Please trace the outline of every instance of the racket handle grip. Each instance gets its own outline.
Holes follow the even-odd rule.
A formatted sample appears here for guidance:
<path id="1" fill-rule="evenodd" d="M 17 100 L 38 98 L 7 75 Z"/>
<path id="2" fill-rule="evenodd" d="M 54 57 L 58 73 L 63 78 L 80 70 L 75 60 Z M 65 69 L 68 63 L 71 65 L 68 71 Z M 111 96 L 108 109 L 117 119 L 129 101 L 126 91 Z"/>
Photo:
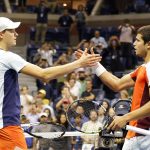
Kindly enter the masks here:
<path id="1" fill-rule="evenodd" d="M 136 127 L 128 125 L 126 125 L 125 129 L 128 130 L 138 133 L 144 135 L 150 135 L 150 131 L 148 130 L 143 129 Z"/>

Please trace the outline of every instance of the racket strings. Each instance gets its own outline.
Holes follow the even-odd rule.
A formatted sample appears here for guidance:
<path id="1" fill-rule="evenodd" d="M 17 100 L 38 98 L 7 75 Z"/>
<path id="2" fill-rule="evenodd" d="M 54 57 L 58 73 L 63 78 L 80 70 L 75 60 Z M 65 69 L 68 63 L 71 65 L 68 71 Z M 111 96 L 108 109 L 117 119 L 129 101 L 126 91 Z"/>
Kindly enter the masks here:
<path id="1" fill-rule="evenodd" d="M 61 125 L 53 123 L 41 123 L 37 124 L 34 124 L 36 125 L 30 124 L 29 123 L 29 127 L 25 126 L 27 127 L 23 127 L 25 132 L 37 138 L 39 138 L 52 139 L 62 137 L 65 132 L 65 127 Z"/>
<path id="2" fill-rule="evenodd" d="M 87 129 L 86 127 L 82 128 L 76 128 L 75 121 L 77 117 L 80 117 L 82 121 L 81 121 L 83 126 L 84 122 L 86 125 L 86 123 L 91 121 L 92 123 L 91 118 L 91 112 L 94 111 L 95 111 L 97 115 L 98 115 L 97 111 L 100 106 L 96 103 L 90 101 L 82 100 L 79 100 L 75 101 L 69 106 L 67 111 L 66 113 L 67 119 L 69 123 L 72 127 L 78 131 L 83 132 L 93 133 L 97 133 L 101 132 L 102 128 L 102 126 L 97 123 L 94 125 L 90 127 L 92 128 Z M 98 116 L 96 116 L 97 118 L 92 122 L 97 122 L 98 120 Z M 94 115 L 93 118 L 95 117 Z M 86 131 L 89 130 L 91 131 Z"/>

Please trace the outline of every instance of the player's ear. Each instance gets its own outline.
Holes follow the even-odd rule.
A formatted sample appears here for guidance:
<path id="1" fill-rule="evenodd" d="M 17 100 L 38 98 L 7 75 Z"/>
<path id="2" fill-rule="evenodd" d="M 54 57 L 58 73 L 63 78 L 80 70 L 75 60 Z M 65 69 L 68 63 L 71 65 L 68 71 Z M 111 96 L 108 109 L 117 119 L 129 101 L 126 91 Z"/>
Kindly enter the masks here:
<path id="1" fill-rule="evenodd" d="M 3 33 L 5 32 L 0 32 L 0 39 L 4 38 L 3 37 Z"/>
<path id="2" fill-rule="evenodd" d="M 150 50 L 150 40 L 147 44 L 147 49 Z"/>

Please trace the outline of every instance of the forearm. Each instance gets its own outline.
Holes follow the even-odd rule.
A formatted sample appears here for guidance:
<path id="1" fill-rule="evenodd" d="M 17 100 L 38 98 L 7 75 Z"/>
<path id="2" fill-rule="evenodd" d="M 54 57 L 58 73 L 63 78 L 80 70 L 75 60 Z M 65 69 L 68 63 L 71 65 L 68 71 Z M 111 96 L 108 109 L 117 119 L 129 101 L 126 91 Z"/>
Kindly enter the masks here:
<path id="1" fill-rule="evenodd" d="M 95 70 L 95 74 L 99 77 L 104 84 L 114 91 L 118 92 L 119 91 L 126 88 L 132 87 L 134 85 L 134 81 L 132 79 L 129 74 L 124 76 L 121 78 L 119 78 L 115 76 L 111 73 L 106 70 L 100 63 L 96 63 L 98 64 L 92 68 Z"/>
<path id="2" fill-rule="evenodd" d="M 124 118 L 125 118 L 127 122 L 129 122 L 133 120 L 137 120 L 142 118 L 150 116 L 150 100 L 149 102 L 145 104 L 145 105 L 140 108 L 133 111 L 125 115 L 124 114 Z"/>
<path id="3" fill-rule="evenodd" d="M 52 67 L 44 69 L 44 75 L 48 81 L 49 80 L 56 78 L 65 74 L 67 74 L 80 67 L 81 67 L 79 62 L 78 61 L 74 61 L 74 62 L 67 64 L 59 66 Z"/>

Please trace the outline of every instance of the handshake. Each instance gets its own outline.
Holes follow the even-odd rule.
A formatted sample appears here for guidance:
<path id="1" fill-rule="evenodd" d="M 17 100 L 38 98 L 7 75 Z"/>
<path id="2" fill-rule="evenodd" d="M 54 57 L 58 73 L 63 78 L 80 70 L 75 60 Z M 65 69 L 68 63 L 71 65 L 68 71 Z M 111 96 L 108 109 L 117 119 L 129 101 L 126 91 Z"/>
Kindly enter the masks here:
<path id="1" fill-rule="evenodd" d="M 107 70 L 98 62 L 93 66 L 92 67 L 93 69 L 95 74 L 99 77 Z M 81 57 L 84 51 L 83 51 L 79 49 L 76 51 L 75 52 L 75 57 L 78 59 Z M 87 55 L 91 55 L 94 54 L 94 51 L 92 47 L 89 54 L 88 52 Z"/>

